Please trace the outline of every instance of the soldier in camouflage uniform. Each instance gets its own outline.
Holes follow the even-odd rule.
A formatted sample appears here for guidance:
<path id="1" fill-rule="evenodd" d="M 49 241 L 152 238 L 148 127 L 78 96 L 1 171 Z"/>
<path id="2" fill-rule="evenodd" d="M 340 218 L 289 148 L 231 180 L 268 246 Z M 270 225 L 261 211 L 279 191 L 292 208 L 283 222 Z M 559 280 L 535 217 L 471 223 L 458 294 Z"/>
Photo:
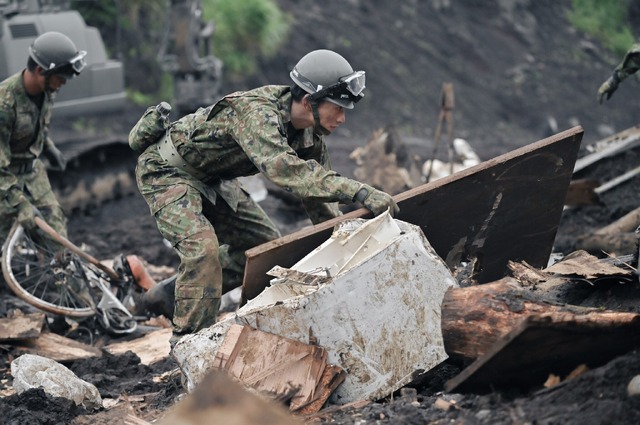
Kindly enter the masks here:
<path id="1" fill-rule="evenodd" d="M 640 43 L 636 43 L 629 49 L 622 60 L 613 71 L 611 76 L 601 85 L 598 91 L 598 99 L 601 104 L 605 97 L 608 101 L 617 88 L 620 82 L 640 69 Z"/>
<path id="2" fill-rule="evenodd" d="M 279 237 L 279 231 L 262 209 L 240 186 L 236 178 L 259 173 L 285 190 L 299 197 L 314 224 L 340 215 L 338 203 L 359 201 L 376 215 L 389 209 L 393 215 L 399 210 L 391 196 L 370 186 L 342 176 L 331 170 L 325 138 L 345 121 L 345 109 L 351 109 L 363 96 L 365 73 L 360 71 L 355 72 L 342 56 L 330 50 L 318 50 L 305 55 L 289 74 L 295 83 L 292 87 L 272 85 L 228 95 L 215 104 L 197 111 L 171 124 L 169 131 L 140 155 L 136 168 L 137 184 L 156 220 L 159 231 L 175 248 L 181 261 L 177 275 L 173 322 L 175 341 L 179 335 L 198 331 L 215 323 L 222 293 L 242 284 L 246 250 Z M 143 117 L 130 134 L 130 146 L 140 145 L 135 139 L 147 137 L 148 129 Z"/>
<path id="3" fill-rule="evenodd" d="M 47 222 L 62 235 L 66 235 L 66 219 L 62 210 L 52 191 L 44 165 L 40 158 L 41 153 L 54 166 L 64 170 L 65 160 L 47 133 L 55 93 L 69 79 L 80 73 L 85 64 L 84 59 L 86 52 L 79 52 L 73 42 L 65 35 L 55 32 L 47 32 L 36 38 L 29 48 L 29 56 L 26 68 L 0 83 L 0 237 L 5 240 L 16 217 L 25 228 L 35 227 L 34 218 L 38 210 Z"/>

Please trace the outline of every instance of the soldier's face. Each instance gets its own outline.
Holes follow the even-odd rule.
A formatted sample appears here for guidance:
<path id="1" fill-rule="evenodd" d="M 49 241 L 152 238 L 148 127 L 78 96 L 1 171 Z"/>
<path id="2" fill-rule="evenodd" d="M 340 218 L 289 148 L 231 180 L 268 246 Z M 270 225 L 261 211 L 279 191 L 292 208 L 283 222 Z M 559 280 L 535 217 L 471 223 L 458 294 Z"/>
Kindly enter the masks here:
<path id="1" fill-rule="evenodd" d="M 47 83 L 46 87 L 48 92 L 55 92 L 61 88 L 64 84 L 66 84 L 67 79 L 57 74 L 53 74 L 47 78 Z"/>
<path id="2" fill-rule="evenodd" d="M 66 83 L 66 79 L 64 77 L 55 74 L 46 76 L 42 74 L 42 68 L 38 67 L 36 69 L 39 85 L 41 91 L 51 93 L 55 92 L 61 88 Z"/>
<path id="3" fill-rule="evenodd" d="M 318 107 L 318 112 L 321 126 L 330 132 L 332 132 L 336 129 L 346 121 L 346 116 L 344 108 L 337 105 L 333 103 L 328 101 L 323 101 Z"/>

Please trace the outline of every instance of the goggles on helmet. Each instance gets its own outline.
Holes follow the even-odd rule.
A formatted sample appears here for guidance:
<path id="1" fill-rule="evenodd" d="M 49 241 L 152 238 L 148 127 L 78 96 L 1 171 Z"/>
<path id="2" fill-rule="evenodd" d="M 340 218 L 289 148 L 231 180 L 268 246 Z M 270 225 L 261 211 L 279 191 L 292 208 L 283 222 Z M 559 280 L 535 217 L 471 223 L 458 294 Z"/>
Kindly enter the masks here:
<path id="1" fill-rule="evenodd" d="M 347 100 L 356 103 L 364 97 L 365 81 L 365 71 L 356 71 L 351 74 L 341 78 L 337 83 L 325 88 L 318 86 L 317 92 L 311 95 L 313 98 L 318 99 L 327 97 L 332 99 L 341 100 Z"/>
<path id="2" fill-rule="evenodd" d="M 87 53 L 86 51 L 80 51 L 72 58 L 67 62 L 62 65 L 58 66 L 54 66 L 45 71 L 46 75 L 54 74 L 59 75 L 67 79 L 72 78 L 80 74 L 82 70 L 86 67 L 86 62 L 85 57 Z"/>
<path id="3" fill-rule="evenodd" d="M 76 74 L 80 74 L 82 70 L 86 67 L 86 62 L 85 58 L 87 53 L 86 51 L 80 51 L 77 55 L 72 58 L 69 62 L 73 70 Z"/>

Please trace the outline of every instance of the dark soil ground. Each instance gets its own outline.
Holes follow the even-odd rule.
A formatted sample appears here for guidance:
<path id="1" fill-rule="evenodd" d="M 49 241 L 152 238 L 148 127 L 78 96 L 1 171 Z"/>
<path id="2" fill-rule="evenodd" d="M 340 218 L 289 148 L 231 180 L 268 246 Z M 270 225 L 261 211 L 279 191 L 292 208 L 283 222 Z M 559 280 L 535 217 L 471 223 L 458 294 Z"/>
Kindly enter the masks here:
<path id="1" fill-rule="evenodd" d="M 332 0 L 317 2 L 309 0 L 278 0 L 293 18 L 293 27 L 286 49 L 271 58 L 261 58 L 261 73 L 241 80 L 228 76 L 228 91 L 268 83 L 288 84 L 287 73 L 300 56 L 312 49 L 324 47 L 336 49 L 367 72 L 367 96 L 351 114 L 345 127 L 328 140 L 334 168 L 350 177 L 355 165 L 347 157 L 352 150 L 365 143 L 374 129 L 394 123 L 412 152 L 426 158 L 432 150 L 441 83 L 451 80 L 456 89 L 455 137 L 465 137 L 484 160 L 538 140 L 548 134 L 548 117 L 556 119 L 559 131 L 579 123 L 585 130 L 583 146 L 636 124 L 640 105 L 640 87 L 635 79 L 629 79 L 606 105 L 597 105 L 594 93 L 618 60 L 589 37 L 570 27 L 565 16 L 571 1 L 432 1 Z M 631 351 L 603 365 L 594 365 L 585 374 L 549 389 L 535 388 L 525 392 L 502 390 L 482 395 L 443 392 L 443 383 L 461 371 L 461 365 L 446 361 L 416 386 L 417 399 L 408 401 L 399 395 L 354 409 L 339 409 L 315 419 L 315 423 L 352 424 L 640 424 L 640 398 L 627 396 L 626 386 L 640 371 L 640 351 Z M 127 194 L 96 207 L 70 213 L 70 240 L 88 244 L 94 257 L 109 259 L 120 253 L 137 254 L 153 265 L 177 267 L 177 256 L 165 246 L 140 195 Z M 140 364 L 136 356 L 105 356 L 98 360 L 83 360 L 67 365 L 80 377 L 96 385 L 104 398 L 125 397 L 128 413 L 149 421 L 159 418 L 183 393 L 171 359 L 148 367 Z M 636 178 L 600 196 L 603 204 L 567 209 L 559 224 L 554 251 L 567 254 L 575 250 L 577 237 L 610 223 L 637 207 L 640 180 Z M 117 423 L 99 418 L 102 413 L 86 412 L 61 399 L 54 399 L 37 390 L 0 399 L 0 425 Z M 595 288 L 591 302 L 600 307 L 639 311 L 637 283 L 625 288 L 611 287 L 599 294 Z M 598 163 L 580 175 L 607 181 L 638 164 L 638 149 Z M 286 234 L 307 223 L 297 208 L 272 195 L 262 204 Z M 15 354 L 8 345 L 1 345 L 2 390 L 12 383 L 7 367 Z M 128 128 L 142 111 L 132 107 L 120 120 L 120 131 Z M 439 408 L 438 398 L 452 402 L 449 409 Z M 104 345 L 107 336 L 97 333 L 92 338 Z M 66 130 L 62 125 L 53 135 L 64 135 Z M 88 335 L 72 335 L 86 342 Z M 630 8 L 630 20 L 638 18 Z"/>

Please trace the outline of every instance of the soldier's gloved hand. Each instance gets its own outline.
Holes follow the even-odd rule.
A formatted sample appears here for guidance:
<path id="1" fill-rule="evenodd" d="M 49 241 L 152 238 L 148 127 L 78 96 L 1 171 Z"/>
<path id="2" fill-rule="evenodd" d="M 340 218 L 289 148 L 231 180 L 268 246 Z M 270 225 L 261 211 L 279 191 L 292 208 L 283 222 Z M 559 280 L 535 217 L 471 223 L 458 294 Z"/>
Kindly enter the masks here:
<path id="1" fill-rule="evenodd" d="M 608 101 L 612 95 L 618 87 L 620 80 L 617 75 L 615 71 L 614 71 L 611 77 L 608 78 L 600 87 L 598 91 L 598 100 L 601 105 L 605 96 Z"/>
<path id="2" fill-rule="evenodd" d="M 49 163 L 56 169 L 63 171 L 66 169 L 66 160 L 61 152 L 55 146 L 51 146 L 43 152 L 44 156 L 48 159 Z"/>
<path id="3" fill-rule="evenodd" d="M 393 199 L 390 195 L 374 188 L 368 185 L 362 185 L 362 186 L 355 195 L 354 199 L 360 202 L 376 216 L 388 210 L 389 210 L 391 216 L 393 217 L 398 214 L 399 208 Z"/>
<path id="4" fill-rule="evenodd" d="M 40 215 L 38 209 L 28 202 L 23 202 L 18 205 L 18 215 L 17 219 L 21 226 L 28 230 L 33 230 L 36 226 L 35 219 L 36 215 Z"/>

